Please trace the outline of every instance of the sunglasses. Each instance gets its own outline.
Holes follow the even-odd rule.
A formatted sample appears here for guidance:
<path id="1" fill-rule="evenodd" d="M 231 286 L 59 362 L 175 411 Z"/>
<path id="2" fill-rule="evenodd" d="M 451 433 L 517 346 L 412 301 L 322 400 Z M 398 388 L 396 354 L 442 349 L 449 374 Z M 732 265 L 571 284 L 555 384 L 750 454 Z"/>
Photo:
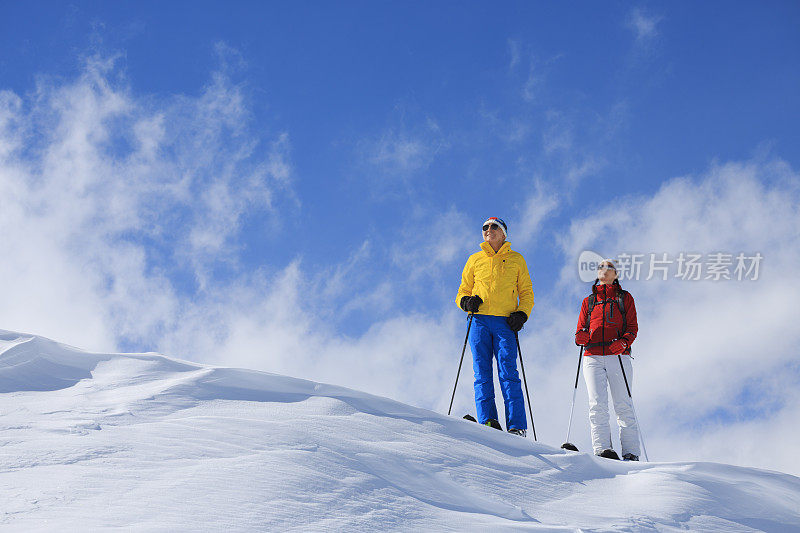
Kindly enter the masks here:
<path id="1" fill-rule="evenodd" d="M 490 224 L 487 224 L 483 226 L 482 225 L 482 230 L 485 231 L 489 230 L 490 228 L 494 230 L 495 230 L 499 229 L 499 225 L 494 223 Z"/>
<path id="2" fill-rule="evenodd" d="M 616 268 L 613 266 L 605 264 L 598 266 L 598 270 L 612 270 L 616 271 Z"/>

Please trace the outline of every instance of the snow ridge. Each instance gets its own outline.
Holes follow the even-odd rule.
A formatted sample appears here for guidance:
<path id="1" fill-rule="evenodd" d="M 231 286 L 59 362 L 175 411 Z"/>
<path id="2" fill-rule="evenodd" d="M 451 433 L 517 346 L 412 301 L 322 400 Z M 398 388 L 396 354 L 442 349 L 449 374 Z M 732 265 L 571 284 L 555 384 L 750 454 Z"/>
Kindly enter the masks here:
<path id="1" fill-rule="evenodd" d="M 47 531 L 55 527 L 85 530 L 128 528 L 140 531 L 279 530 L 283 531 L 468 530 L 604 531 L 800 531 L 800 478 L 775 472 L 711 463 L 630 463 L 601 459 L 585 453 L 572 453 L 429 411 L 350 389 L 256 371 L 200 365 L 155 354 L 93 354 L 39 337 L 0 330 L 0 502 L 0 529 Z"/>

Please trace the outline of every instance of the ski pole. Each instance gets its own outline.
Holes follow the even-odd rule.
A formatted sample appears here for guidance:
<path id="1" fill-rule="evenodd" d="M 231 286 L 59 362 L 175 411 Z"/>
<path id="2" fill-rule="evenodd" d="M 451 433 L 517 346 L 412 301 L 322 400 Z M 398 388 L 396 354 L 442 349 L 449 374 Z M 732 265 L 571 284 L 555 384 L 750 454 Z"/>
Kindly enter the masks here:
<path id="1" fill-rule="evenodd" d="M 522 372 L 528 406 L 529 413 L 531 421 L 531 426 L 535 442 L 537 439 L 534 421 L 532 413 L 530 399 L 529 400 L 528 388 L 525 373 L 518 334 L 519 333 L 515 332 L 515 337 L 516 339 Z"/>
<path id="2" fill-rule="evenodd" d="M 451 398 L 450 406 L 448 410 L 448 417 L 451 412 L 458 381 L 462 365 L 469 334 L 474 314 L 470 313 L 469 315 L 467 332 L 466 334 L 463 348 L 456 378 L 453 391 Z"/>
<path id="3" fill-rule="evenodd" d="M 645 458 L 645 461 L 649 462 L 643 437 L 643 433 L 637 417 L 630 389 L 620 354 L 618 354 L 618 358 L 628 394 L 631 401 L 631 406 L 638 431 L 643 453 Z"/>
<path id="4" fill-rule="evenodd" d="M 574 451 L 578 451 L 576 446 L 569 442 L 569 438 L 571 431 L 571 425 L 573 417 L 574 410 L 574 406 L 578 384 L 584 346 L 581 346 L 580 348 L 575 384 L 573 394 L 568 426 L 567 435 L 565 442 L 561 447 L 561 448 L 570 450 Z"/>

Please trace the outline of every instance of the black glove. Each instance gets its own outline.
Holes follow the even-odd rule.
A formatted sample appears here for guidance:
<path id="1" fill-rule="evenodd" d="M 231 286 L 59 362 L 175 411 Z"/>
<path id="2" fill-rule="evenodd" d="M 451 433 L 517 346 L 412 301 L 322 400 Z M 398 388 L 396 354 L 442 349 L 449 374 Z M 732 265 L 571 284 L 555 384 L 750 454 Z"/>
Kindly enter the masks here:
<path id="1" fill-rule="evenodd" d="M 469 313 L 476 313 L 483 301 L 479 296 L 475 295 L 475 296 L 463 296 L 460 302 L 460 307 L 465 311 Z"/>
<path id="2" fill-rule="evenodd" d="M 516 311 L 511 313 L 509 317 L 507 317 L 507 322 L 511 330 L 515 332 L 519 332 L 528 318 L 524 312 L 520 311 Z"/>

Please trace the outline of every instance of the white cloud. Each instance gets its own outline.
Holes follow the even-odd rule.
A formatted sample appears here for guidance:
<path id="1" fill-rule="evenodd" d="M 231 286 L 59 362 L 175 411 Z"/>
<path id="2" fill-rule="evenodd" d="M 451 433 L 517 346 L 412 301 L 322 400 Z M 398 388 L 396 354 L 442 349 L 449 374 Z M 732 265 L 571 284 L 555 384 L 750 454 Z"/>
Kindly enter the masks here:
<path id="1" fill-rule="evenodd" d="M 539 73 L 537 65 L 532 60 L 529 69 L 527 78 L 523 86 L 522 93 L 523 99 L 527 102 L 532 102 L 536 100 L 537 94 L 543 81 L 543 76 Z"/>
<path id="2" fill-rule="evenodd" d="M 574 221 L 569 233 L 560 241 L 567 260 L 561 275 L 559 297 L 536 304 L 546 318 L 535 333 L 539 352 L 560 354 L 559 361 L 543 361 L 546 375 L 557 374 L 542 387 L 556 396 L 566 396 L 565 384 L 574 373 L 572 334 L 575 328 L 578 304 L 589 288 L 578 283 L 575 260 L 582 249 L 595 249 L 613 256 L 621 252 L 661 253 L 698 252 L 761 252 L 764 257 L 759 281 L 697 282 L 674 280 L 624 283 L 636 299 L 641 333 L 635 344 L 637 407 L 652 460 L 703 459 L 765 466 L 797 474 L 798 470 L 785 453 L 750 461 L 742 450 L 752 451 L 772 439 L 784 446 L 800 437 L 796 430 L 778 425 L 787 419 L 800 418 L 794 390 L 800 380 L 795 354 L 800 337 L 793 310 L 800 295 L 796 264 L 800 262 L 800 176 L 781 160 L 755 160 L 742 163 L 714 164 L 704 176 L 677 178 L 665 183 L 653 197 L 626 197 L 614 201 L 615 209 Z M 563 421 L 553 419 L 553 425 L 565 427 L 567 414 L 562 411 Z M 579 412 L 586 409 L 579 398 Z M 579 424 L 587 425 L 583 414 Z"/>
<path id="3" fill-rule="evenodd" d="M 0 187 L 5 202 L 0 221 L 7 258 L 0 267 L 3 274 L 0 287 L 16 304 L 0 310 L 0 320 L 9 328 L 40 333 L 90 348 L 111 349 L 124 339 L 149 340 L 173 324 L 180 309 L 190 303 L 173 288 L 174 271 L 182 269 L 202 285 L 220 261 L 233 265 L 240 222 L 250 210 L 271 210 L 275 194 L 289 187 L 288 141 L 284 135 L 274 142 L 266 158 L 257 152 L 260 140 L 248 131 L 248 115 L 242 91 L 218 74 L 197 98 L 177 97 L 163 101 L 132 95 L 113 59 L 90 57 L 78 78 L 67 81 L 41 79 L 34 94 L 20 96 L 5 90 L 0 100 Z"/>
<path id="4" fill-rule="evenodd" d="M 527 197 L 521 210 L 519 220 L 514 226 L 515 229 L 509 239 L 519 246 L 519 244 L 528 244 L 534 240 L 542 225 L 545 219 L 558 208 L 560 203 L 557 194 L 550 190 L 544 181 L 537 177 L 533 182 L 533 192 Z"/>
<path id="5" fill-rule="evenodd" d="M 357 305 L 362 298 L 373 311 L 377 306 L 372 296 L 392 302 L 384 286 L 377 286 L 375 295 L 361 293 L 325 295 L 320 289 L 320 279 L 306 276 L 299 261 L 294 261 L 281 271 L 240 282 L 217 294 L 217 300 L 187 309 L 172 331 L 165 332 L 160 350 L 167 353 L 227 366 L 241 366 L 342 385 L 403 400 L 414 405 L 440 406 L 449 399 L 446 382 L 453 380 L 460 348 L 458 337 L 463 335 L 463 315 L 450 300 L 431 314 L 395 312 L 387 319 L 375 321 L 368 331 L 356 337 L 343 336 L 330 316 L 331 310 L 336 313 L 347 312 L 342 306 Z M 461 405 L 469 401 L 465 385 Z"/>
<path id="6" fill-rule="evenodd" d="M 565 162 L 564 173 L 564 177 L 566 182 L 573 187 L 577 186 L 583 179 L 600 171 L 605 165 L 606 162 L 591 155 L 588 155 L 581 158 L 570 158 Z"/>
<path id="7" fill-rule="evenodd" d="M 178 96 L 162 100 L 134 95 L 111 60 L 92 59 L 76 79 L 43 81 L 34 96 L 0 92 L 0 244 L 5 253 L 0 268 L 0 287 L 6 304 L 0 308 L 2 327 L 39 334 L 86 348 L 106 351 L 144 345 L 175 356 L 227 365 L 238 365 L 333 382 L 430 406 L 446 396 L 441 374 L 458 350 L 458 312 L 449 298 L 429 316 L 392 311 L 400 281 L 380 272 L 366 286 L 362 274 L 373 269 L 374 247 L 367 241 L 342 264 L 310 273 L 298 259 L 280 259 L 286 265 L 245 272 L 238 266 L 243 218 L 255 211 L 273 216 L 293 205 L 289 136 L 282 133 L 268 143 L 250 130 L 246 95 L 224 75 L 215 75 L 198 97 Z M 419 290 L 427 290 L 438 269 L 458 259 L 467 228 L 460 213 L 452 209 L 435 220 L 442 235 L 424 257 L 435 269 L 404 269 L 407 279 L 418 278 Z M 403 136 L 388 135 L 378 146 L 376 163 L 404 172 L 422 168 L 430 156 L 428 146 Z M 351 312 L 363 312 L 375 318 L 372 329 L 352 339 L 336 329 Z M 430 122 L 425 131 L 438 136 L 436 123 Z M 221 278 L 214 271 L 226 267 L 232 275 Z M 413 379 L 403 379 L 402 372 L 414 373 Z"/>
<path id="8" fill-rule="evenodd" d="M 510 55 L 509 70 L 513 70 L 520 62 L 521 58 L 521 49 L 520 42 L 516 40 L 510 39 L 506 42 L 508 42 L 509 55 Z"/>
<path id="9" fill-rule="evenodd" d="M 627 25 L 635 34 L 637 42 L 643 43 L 654 39 L 658 34 L 657 24 L 661 21 L 661 17 L 647 14 L 640 8 L 634 8 L 631 12 L 627 21 Z"/>
<path id="10" fill-rule="evenodd" d="M 355 143 L 355 162 L 363 188 L 375 199 L 413 196 L 418 193 L 421 186 L 418 182 L 419 178 L 425 175 L 437 157 L 445 150 L 449 148 L 449 143 L 439 124 L 432 117 L 421 117 L 416 126 L 409 128 L 404 125 L 406 112 L 403 106 L 397 105 L 394 119 L 401 124 L 387 127 L 377 136 L 362 138 Z"/>
<path id="11" fill-rule="evenodd" d="M 573 148 L 574 137 L 572 128 L 568 121 L 560 114 L 553 111 L 547 112 L 548 126 L 542 133 L 542 144 L 545 154 L 551 154 L 555 152 L 568 152 Z"/>
<path id="12" fill-rule="evenodd" d="M 519 145 L 525 141 L 531 133 L 533 126 L 527 117 L 523 117 L 516 115 L 501 119 L 498 115 L 498 111 L 487 109 L 483 103 L 477 111 L 481 123 L 480 127 L 474 128 L 474 131 L 482 132 L 484 129 L 492 133 L 490 134 L 499 138 L 505 143 L 511 145 Z M 482 142 L 481 140 L 469 141 L 472 142 Z"/>
<path id="13" fill-rule="evenodd" d="M 510 59 L 508 69 L 510 75 L 522 83 L 520 94 L 522 101 L 527 104 L 538 103 L 543 103 L 542 96 L 548 71 L 552 65 L 562 58 L 564 54 L 560 53 L 550 56 L 543 56 L 533 52 L 531 48 L 516 40 L 508 40 L 508 44 Z M 526 70 L 518 71 L 518 67 L 523 64 L 528 66 Z M 517 77 L 524 76 L 522 80 Z"/>
<path id="14" fill-rule="evenodd" d="M 569 189 L 576 187 L 584 178 L 599 171 L 605 163 L 602 157 L 593 154 L 590 146 L 595 143 L 576 146 L 574 129 L 571 120 L 563 113 L 551 110 L 546 114 L 547 126 L 542 133 L 542 147 L 545 155 L 555 158 L 560 166 L 560 172 L 562 180 Z M 617 106 L 609 114 L 610 118 L 602 117 L 598 119 L 598 126 L 610 136 L 616 126 L 615 116 L 620 115 Z M 606 122 L 611 124 L 606 126 Z"/>
<path id="15" fill-rule="evenodd" d="M 406 274 L 410 282 L 419 282 L 420 277 L 425 276 L 431 279 L 438 277 L 441 267 L 466 258 L 461 256 L 465 250 L 471 250 L 481 241 L 480 226 L 481 221 L 469 221 L 464 213 L 451 206 L 447 211 L 440 213 L 421 212 L 411 218 L 404 227 L 402 234 L 402 240 L 392 247 L 392 262 Z"/>
<path id="16" fill-rule="evenodd" d="M 385 166 L 397 173 L 411 173 L 427 166 L 431 159 L 431 152 L 427 146 L 419 140 L 396 134 L 392 132 L 384 135 L 375 145 L 375 151 L 371 156 L 371 160 L 375 165 Z"/>

